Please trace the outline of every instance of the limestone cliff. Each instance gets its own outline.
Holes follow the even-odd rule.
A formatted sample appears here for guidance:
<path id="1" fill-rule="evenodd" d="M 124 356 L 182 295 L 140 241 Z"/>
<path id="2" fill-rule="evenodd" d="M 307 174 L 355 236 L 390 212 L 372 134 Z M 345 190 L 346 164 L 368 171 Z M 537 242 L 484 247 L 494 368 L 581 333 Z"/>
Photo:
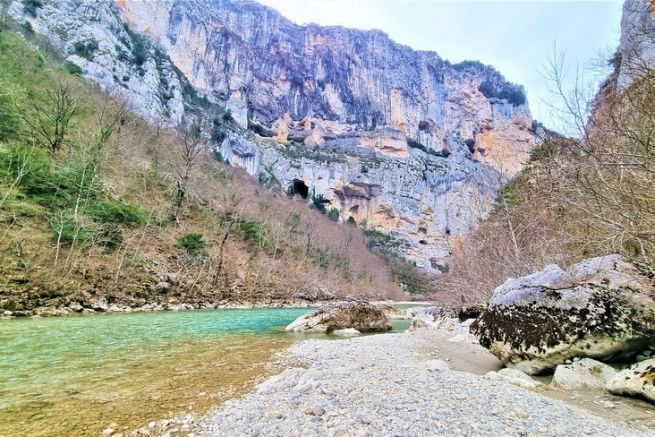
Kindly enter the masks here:
<path id="1" fill-rule="evenodd" d="M 394 42 L 380 30 L 366 32 L 338 27 L 297 26 L 273 10 L 249 1 L 217 0 L 173 0 L 163 1 L 119 0 L 122 15 L 132 28 L 147 35 L 161 46 L 195 87 L 214 101 L 224 101 L 244 126 L 248 123 L 270 129 L 278 140 L 301 140 L 320 146 L 332 139 L 360 137 L 362 145 L 376 149 L 382 155 L 400 158 L 408 158 L 407 138 L 431 151 L 466 152 L 466 143 L 481 160 L 511 175 L 519 169 L 533 138 L 528 129 L 532 122 L 522 89 L 505 81 L 494 69 L 475 63 L 452 65 L 433 52 L 418 52 Z"/>
<path id="2" fill-rule="evenodd" d="M 50 0 L 33 17 L 23 12 L 20 2 L 12 3 L 13 16 L 30 21 L 35 29 L 71 53 L 70 59 L 82 67 L 84 75 L 129 100 L 133 108 L 152 121 L 179 122 L 190 111 L 207 115 L 216 108 L 226 108 L 241 128 L 229 134 L 217 148 L 232 165 L 239 165 L 271 187 L 317 200 L 339 211 L 340 218 L 398 237 L 405 242 L 397 250 L 423 268 L 445 270 L 451 237 L 467 232 L 488 212 L 501 181 L 519 172 L 536 140 L 531 128 L 532 121 L 522 87 L 507 82 L 495 69 L 472 61 L 454 65 L 431 52 L 419 52 L 398 44 L 381 31 L 361 31 L 337 27 L 297 26 L 273 10 L 251 1 L 223 0 Z M 96 40 L 99 48 L 89 54 L 78 47 Z"/>
<path id="3" fill-rule="evenodd" d="M 628 0 L 624 3 L 621 24 L 621 35 L 620 44 L 617 54 L 617 84 L 621 87 L 630 85 L 636 77 L 643 75 L 648 70 L 652 70 L 655 66 L 655 3 L 651 0 Z"/>

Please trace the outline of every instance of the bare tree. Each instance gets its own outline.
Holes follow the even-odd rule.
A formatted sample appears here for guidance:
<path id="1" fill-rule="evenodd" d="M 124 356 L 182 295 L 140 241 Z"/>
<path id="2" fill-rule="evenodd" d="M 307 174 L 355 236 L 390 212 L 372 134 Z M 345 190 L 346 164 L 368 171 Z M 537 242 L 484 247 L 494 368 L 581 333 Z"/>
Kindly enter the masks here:
<path id="1" fill-rule="evenodd" d="M 57 81 L 53 89 L 46 90 L 44 102 L 40 102 L 35 98 L 32 99 L 32 104 L 35 114 L 34 120 L 27 120 L 31 128 L 32 133 L 39 143 L 48 149 L 51 153 L 55 153 L 59 151 L 63 145 L 69 132 L 72 120 L 81 110 L 80 104 L 81 100 L 74 92 L 70 86 L 62 81 Z"/>
<path id="2" fill-rule="evenodd" d="M 580 89 L 580 81 L 576 79 L 567 93 L 564 83 L 566 79 L 561 63 L 551 64 L 551 79 L 571 118 L 577 120 L 578 135 L 567 142 L 568 148 L 567 159 L 560 160 L 561 168 L 557 203 L 569 211 L 571 225 L 567 229 L 571 241 L 589 253 L 619 252 L 646 262 L 655 262 L 655 145 L 655 72 L 652 61 L 646 60 L 638 52 L 631 52 L 627 70 L 631 80 L 625 84 L 620 62 L 615 64 L 615 73 L 603 84 L 597 98 L 589 99 Z M 650 44 L 655 44 L 655 39 L 652 34 Z"/>
<path id="3" fill-rule="evenodd" d="M 181 128 L 179 134 L 180 140 L 172 165 L 175 178 L 175 188 L 176 192 L 172 209 L 171 214 L 172 219 L 177 223 L 179 214 L 185 200 L 190 197 L 190 184 L 193 173 L 200 164 L 200 156 L 205 150 L 205 145 L 202 141 L 200 123 L 195 123 L 191 125 Z"/>

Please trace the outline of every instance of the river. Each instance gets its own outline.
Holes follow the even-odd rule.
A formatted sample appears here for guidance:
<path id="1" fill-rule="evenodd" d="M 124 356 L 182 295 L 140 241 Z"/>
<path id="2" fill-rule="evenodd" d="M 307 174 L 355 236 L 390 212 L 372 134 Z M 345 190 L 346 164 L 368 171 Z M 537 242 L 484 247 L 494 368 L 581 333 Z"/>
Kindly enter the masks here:
<path id="1" fill-rule="evenodd" d="M 277 308 L 273 309 L 232 309 L 204 311 L 88 315 L 72 317 L 0 320 L 0 436 L 98 435 L 110 425 L 115 429 L 128 432 L 152 421 L 185 413 L 204 414 L 224 401 L 252 389 L 257 380 L 274 371 L 270 364 L 276 352 L 307 336 L 285 333 L 283 328 L 297 317 L 308 312 L 307 308 Z M 394 331 L 404 330 L 408 323 L 394 322 Z"/>

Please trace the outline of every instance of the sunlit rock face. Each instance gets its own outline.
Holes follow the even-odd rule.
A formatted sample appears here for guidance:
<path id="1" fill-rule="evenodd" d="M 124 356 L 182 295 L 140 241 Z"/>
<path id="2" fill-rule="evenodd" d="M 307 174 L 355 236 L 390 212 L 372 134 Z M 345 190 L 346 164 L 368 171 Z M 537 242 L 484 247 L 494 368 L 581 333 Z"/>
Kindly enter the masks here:
<path id="1" fill-rule="evenodd" d="M 339 209 L 342 220 L 351 220 L 386 233 L 392 233 L 407 242 L 399 249 L 405 257 L 428 269 L 442 268 L 448 256 L 449 240 L 470 230 L 481 216 L 487 214 L 502 179 L 518 173 L 535 143 L 530 113 L 521 88 L 508 83 L 496 70 L 473 62 L 453 66 L 433 52 L 419 52 L 398 44 L 380 31 L 359 31 L 339 27 L 297 26 L 271 9 L 253 2 L 218 0 L 180 0 L 160 1 L 120 0 L 121 14 L 133 29 L 144 33 L 157 42 L 196 88 L 214 102 L 246 102 L 231 112 L 277 142 L 253 138 L 253 146 L 259 148 L 259 179 L 276 182 L 286 192 L 296 180 L 302 180 L 315 196 L 323 196 L 327 207 Z M 246 158 L 234 150 L 244 147 L 230 137 L 221 145 L 223 156 L 236 156 L 235 164 Z"/>
<path id="2" fill-rule="evenodd" d="M 519 172 L 536 142 L 530 113 L 521 87 L 508 83 L 494 68 L 474 62 L 453 65 L 432 52 L 420 52 L 394 42 L 383 32 L 294 24 L 272 9 L 250 1 L 221 0 L 50 0 L 35 17 L 20 17 L 32 21 L 35 29 L 70 52 L 76 42 L 94 38 L 101 48 L 88 60 L 72 54 L 71 58 L 83 67 L 84 75 L 131 102 L 131 107 L 153 122 L 178 122 L 188 115 L 193 117 L 217 107 L 226 108 L 243 131 L 231 134 L 219 146 L 222 156 L 270 185 L 288 192 L 297 180 L 304 182 L 311 196 L 324 198 L 326 208 L 338 209 L 341 218 L 394 236 L 403 241 L 395 250 L 418 266 L 438 272 L 446 267 L 451 239 L 467 232 L 489 212 L 501 182 Z M 139 67 L 134 67 L 134 35 L 154 44 Z M 14 15 L 20 15 L 21 2 L 14 1 Z"/>
<path id="3" fill-rule="evenodd" d="M 453 66 L 433 52 L 418 52 L 394 42 L 380 30 L 366 32 L 338 27 L 297 26 L 273 10 L 253 2 L 226 0 L 175 0 L 163 1 L 119 0 L 122 15 L 132 28 L 146 34 L 159 43 L 194 86 L 213 99 L 246 102 L 250 121 L 278 131 L 277 139 L 309 139 L 319 144 L 327 137 L 347 137 L 357 132 L 362 144 L 391 157 L 408 158 L 406 137 L 433 151 L 459 151 L 468 142 L 479 160 L 512 176 L 519 170 L 534 141 L 530 128 L 532 120 L 521 90 L 510 84 L 494 69 L 474 63 Z M 245 109 L 242 105 L 237 111 L 242 121 Z"/>

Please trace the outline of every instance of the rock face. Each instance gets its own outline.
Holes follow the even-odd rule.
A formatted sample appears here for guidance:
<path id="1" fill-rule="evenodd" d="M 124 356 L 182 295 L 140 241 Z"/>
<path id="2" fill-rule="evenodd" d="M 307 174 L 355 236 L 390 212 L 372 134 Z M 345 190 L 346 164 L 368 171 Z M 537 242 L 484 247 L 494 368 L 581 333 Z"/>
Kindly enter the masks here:
<path id="1" fill-rule="evenodd" d="M 317 146 L 338 138 L 356 138 L 363 147 L 376 149 L 384 155 L 395 157 L 408 157 L 408 138 L 435 152 L 471 147 L 484 162 L 500 159 L 510 172 L 520 168 L 521 153 L 526 153 L 533 138 L 528 129 L 532 123 L 522 88 L 508 83 L 496 70 L 476 63 L 465 63 L 454 66 L 432 52 L 418 52 L 396 43 L 381 31 L 361 31 L 337 27 L 297 26 L 273 10 L 252 1 L 215 0 L 175 0 L 152 2 L 137 0 L 117 0 L 122 16 L 134 30 L 142 32 L 158 43 L 197 89 L 211 97 L 230 101 L 233 108 L 239 108 L 234 102 L 246 103 L 248 121 L 274 130 L 278 139 L 304 141 L 309 137 Z M 240 119 L 245 111 L 238 109 Z"/>
<path id="2" fill-rule="evenodd" d="M 380 31 L 364 32 L 345 28 L 295 25 L 271 9 L 249 1 L 186 1 L 150 2 L 127 0 L 120 2 L 122 14 L 134 29 L 145 33 L 165 50 L 200 93 L 209 99 L 245 102 L 246 110 L 238 111 L 255 131 L 276 141 L 251 140 L 261 153 L 241 155 L 241 142 L 229 137 L 220 147 L 223 156 L 237 156 L 229 162 L 247 169 L 253 175 L 283 191 L 294 193 L 294 184 L 302 183 L 311 196 L 323 198 L 326 208 L 338 210 L 341 221 L 349 220 L 387 234 L 392 234 L 404 242 L 398 252 L 421 267 L 437 272 L 445 268 L 450 238 L 468 232 L 489 209 L 503 177 L 511 176 L 520 170 L 535 142 L 530 114 L 522 88 L 509 83 L 495 70 L 477 63 L 453 65 L 431 52 L 418 52 L 396 43 Z M 164 25 L 153 25 L 153 17 L 162 17 Z"/>
<path id="3" fill-rule="evenodd" d="M 325 207 L 336 209 L 342 221 L 351 219 L 361 225 L 394 236 L 399 242 L 392 249 L 425 270 L 446 271 L 451 239 L 468 232 L 489 211 L 501 182 L 521 169 L 535 143 L 530 114 L 522 87 L 509 83 L 495 69 L 472 61 L 454 65 L 434 53 L 416 51 L 396 43 L 381 31 L 361 31 L 337 27 L 297 26 L 273 10 L 251 1 L 219 0 L 50 0 L 37 9 L 35 17 L 25 13 L 21 1 L 13 1 L 10 13 L 20 21 L 30 21 L 34 29 L 70 55 L 68 59 L 81 67 L 84 76 L 99 83 L 111 93 L 125 98 L 133 108 L 152 122 L 170 124 L 200 117 L 211 119 L 228 110 L 238 129 L 215 147 L 230 164 L 240 166 L 271 188 L 324 202 Z M 78 50 L 91 44 L 92 50 Z"/>
<path id="4" fill-rule="evenodd" d="M 624 395 L 641 396 L 655 404 L 655 358 L 642 361 L 627 369 L 620 372 L 614 376 L 608 384 L 608 388 L 611 393 L 619 395 Z"/>
<path id="5" fill-rule="evenodd" d="M 348 329 L 352 329 L 362 332 L 382 332 L 391 330 L 391 326 L 383 310 L 374 305 L 361 302 L 346 302 L 340 303 L 328 304 L 309 314 L 300 317 L 291 324 L 287 326 L 286 331 L 291 332 L 311 332 L 331 333 Z"/>
<path id="6" fill-rule="evenodd" d="M 655 68 L 655 3 L 648 0 L 626 0 L 623 7 L 623 13 L 621 23 L 621 36 L 618 54 L 620 56 L 618 68 L 619 69 L 617 82 L 620 87 L 628 86 L 638 77 L 643 75 L 649 69 Z"/>
<path id="7" fill-rule="evenodd" d="M 510 279 L 495 290 L 488 307 L 477 320 L 472 327 L 480 342 L 504 363 L 530 374 L 535 374 L 549 370 L 569 359 L 576 357 L 607 359 L 633 356 L 650 342 L 655 334 L 655 305 L 652 273 L 616 254 L 603 257 L 590 259 L 575 265 L 566 271 L 554 265 L 548 266 L 544 271 L 518 279 Z"/>
<path id="8" fill-rule="evenodd" d="M 45 36 L 51 44 L 68 54 L 68 61 L 80 67 L 84 76 L 97 83 L 107 92 L 126 101 L 131 108 L 152 123 L 175 125 L 181 122 L 186 112 L 194 109 L 192 91 L 187 80 L 163 52 L 151 46 L 143 36 L 132 31 L 121 18 L 118 7 L 111 0 L 58 0 L 44 3 L 36 11 L 36 16 L 26 13 L 20 0 L 10 3 L 9 14 L 21 22 L 28 21 L 35 31 Z"/>

